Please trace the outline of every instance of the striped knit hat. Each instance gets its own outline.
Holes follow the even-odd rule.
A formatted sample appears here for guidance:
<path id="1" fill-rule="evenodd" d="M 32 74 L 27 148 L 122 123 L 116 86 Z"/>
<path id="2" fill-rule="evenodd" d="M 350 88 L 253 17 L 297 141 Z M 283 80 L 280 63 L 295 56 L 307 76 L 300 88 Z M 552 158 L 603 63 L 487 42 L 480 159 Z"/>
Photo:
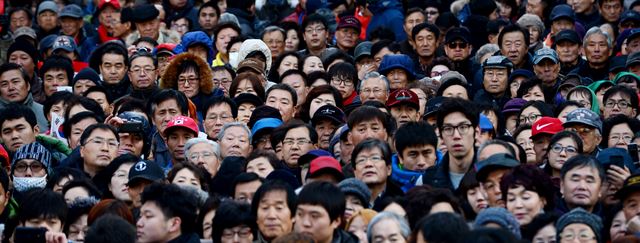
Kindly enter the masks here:
<path id="1" fill-rule="evenodd" d="M 51 162 L 51 154 L 44 146 L 37 142 L 32 142 L 34 143 L 27 144 L 20 147 L 15 153 L 12 160 L 11 164 L 12 168 L 15 166 L 16 162 L 25 159 L 32 159 L 41 162 L 48 170 Z"/>

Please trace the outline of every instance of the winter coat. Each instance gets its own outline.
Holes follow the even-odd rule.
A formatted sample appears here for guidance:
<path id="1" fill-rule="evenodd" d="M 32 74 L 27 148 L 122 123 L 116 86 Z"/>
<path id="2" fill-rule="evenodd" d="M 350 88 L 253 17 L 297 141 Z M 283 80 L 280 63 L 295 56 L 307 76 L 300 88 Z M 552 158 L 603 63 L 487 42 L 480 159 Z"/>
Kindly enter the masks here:
<path id="1" fill-rule="evenodd" d="M 236 16 L 240 25 L 241 31 L 242 36 L 245 36 L 250 38 L 254 38 L 258 37 L 258 32 L 257 34 L 254 30 L 255 24 L 255 16 L 250 15 L 250 13 L 245 10 L 234 8 L 227 8 L 227 10 L 226 11 Z"/>
<path id="2" fill-rule="evenodd" d="M 368 5 L 368 9 L 374 14 L 370 21 L 367 30 L 367 38 L 370 38 L 370 33 L 378 28 L 383 27 L 387 28 L 394 32 L 396 42 L 401 42 L 407 39 L 407 37 L 403 27 L 404 21 L 404 16 L 401 3 L 396 0 L 381 0 L 376 3 Z"/>
<path id="3" fill-rule="evenodd" d="M 208 51 L 207 58 L 207 62 L 209 65 L 212 64 L 214 56 L 213 44 L 212 40 L 205 32 L 201 31 L 192 31 L 194 32 L 189 32 L 183 35 L 180 43 L 173 50 L 176 55 L 187 52 L 188 48 L 189 47 L 195 44 L 201 44 L 206 47 Z"/>
<path id="4" fill-rule="evenodd" d="M 162 83 L 159 85 L 161 89 L 171 89 L 178 90 L 178 77 L 180 73 L 178 73 L 178 69 L 181 64 L 182 63 L 188 60 L 193 61 L 198 65 L 199 73 L 198 72 L 199 80 L 199 93 L 207 95 L 212 95 L 214 87 L 213 80 L 213 75 L 211 70 L 206 62 L 193 54 L 189 53 L 183 53 L 176 56 L 172 59 L 170 63 L 167 67 L 162 77 Z"/>

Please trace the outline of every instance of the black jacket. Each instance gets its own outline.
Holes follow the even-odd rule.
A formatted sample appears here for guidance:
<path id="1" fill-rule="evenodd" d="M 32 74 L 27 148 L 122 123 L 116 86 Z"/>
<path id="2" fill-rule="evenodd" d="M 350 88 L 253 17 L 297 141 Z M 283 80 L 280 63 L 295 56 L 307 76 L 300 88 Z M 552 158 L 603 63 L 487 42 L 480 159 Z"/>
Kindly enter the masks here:
<path id="1" fill-rule="evenodd" d="M 588 62 L 586 61 L 585 61 L 570 73 L 575 74 L 577 74 L 582 77 L 587 77 L 591 79 L 591 82 L 593 82 L 601 80 L 608 80 L 609 78 L 609 63 L 608 61 L 606 66 L 600 69 L 594 69 L 590 67 Z M 583 80 L 583 85 L 587 86 L 588 85 L 591 83 L 586 83 L 584 79 Z"/>
<path id="2" fill-rule="evenodd" d="M 458 189 L 453 187 L 449 173 L 449 155 L 447 152 L 443 157 L 442 161 L 437 166 L 433 166 L 427 169 L 423 175 L 422 180 L 423 184 L 432 186 L 432 187 L 448 189 L 453 192 L 454 192 Z M 476 161 L 475 151 L 474 149 L 474 154 L 473 161 L 467 173 L 472 170 Z"/>
<path id="3" fill-rule="evenodd" d="M 360 241 L 359 240 L 356 236 L 351 233 L 345 231 L 341 229 L 335 229 L 333 235 L 332 243 L 357 243 Z"/>
<path id="4" fill-rule="evenodd" d="M 167 242 L 168 243 L 200 243 L 200 239 L 198 235 L 194 233 L 185 233 L 187 234 L 182 234 L 176 238 L 173 239 Z"/>
<path id="5" fill-rule="evenodd" d="M 372 209 L 379 212 L 383 210 L 382 206 L 382 202 L 387 198 L 391 198 L 395 197 L 402 196 L 404 195 L 404 191 L 402 190 L 400 186 L 396 185 L 391 179 L 391 177 L 388 177 L 386 187 L 384 192 L 375 199 L 373 205 L 372 204 Z M 376 195 L 371 195 L 374 196 Z"/>

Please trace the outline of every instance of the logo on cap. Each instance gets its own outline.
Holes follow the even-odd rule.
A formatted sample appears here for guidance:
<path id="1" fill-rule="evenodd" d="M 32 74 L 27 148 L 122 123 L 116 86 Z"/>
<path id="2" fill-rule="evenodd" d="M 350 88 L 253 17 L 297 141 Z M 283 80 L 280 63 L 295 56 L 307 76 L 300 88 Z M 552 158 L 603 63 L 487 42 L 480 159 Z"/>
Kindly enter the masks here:
<path id="1" fill-rule="evenodd" d="M 409 93 L 403 90 L 397 93 L 395 97 L 397 101 L 410 100 L 412 97 L 413 96 Z"/>
<path id="2" fill-rule="evenodd" d="M 328 108 L 323 110 L 320 112 L 324 115 L 332 115 L 336 112 L 333 110 Z"/>
<path id="3" fill-rule="evenodd" d="M 147 166 L 146 162 L 142 161 L 141 161 L 137 163 L 136 163 L 134 167 L 135 170 L 139 172 L 142 171 L 146 170 Z"/>
<path id="4" fill-rule="evenodd" d="M 57 43 L 55 43 L 59 46 L 70 46 L 71 44 L 68 38 L 62 37 L 56 40 Z"/>
<path id="5" fill-rule="evenodd" d="M 552 124 L 553 123 L 548 123 L 546 124 L 545 124 L 541 125 L 543 124 L 538 124 L 536 127 L 537 130 L 540 130 Z"/>

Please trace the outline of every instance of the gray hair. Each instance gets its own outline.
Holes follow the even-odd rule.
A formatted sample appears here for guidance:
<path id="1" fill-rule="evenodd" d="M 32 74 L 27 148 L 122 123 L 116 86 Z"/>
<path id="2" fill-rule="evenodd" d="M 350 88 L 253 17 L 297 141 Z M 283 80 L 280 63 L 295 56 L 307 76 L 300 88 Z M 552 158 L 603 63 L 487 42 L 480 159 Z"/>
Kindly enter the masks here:
<path id="1" fill-rule="evenodd" d="M 362 83 L 364 83 L 366 80 L 376 78 L 382 79 L 385 83 L 387 88 L 386 87 L 387 95 L 390 91 L 390 83 L 387 77 L 383 75 L 378 72 L 374 71 L 371 72 L 367 73 L 366 73 L 363 78 L 358 88 L 358 91 L 361 91 Z"/>
<path id="2" fill-rule="evenodd" d="M 277 31 L 281 33 L 286 40 L 286 31 L 282 28 L 278 26 L 272 26 L 274 25 L 266 27 L 260 34 L 260 37 L 261 39 L 265 37 L 263 36 L 268 33 L 275 32 Z"/>
<path id="3" fill-rule="evenodd" d="M 210 145 L 213 151 L 213 152 L 220 161 L 221 157 L 220 148 L 219 144 L 214 141 L 205 138 L 195 137 L 197 138 L 192 138 L 188 140 L 185 144 L 185 156 L 188 158 L 190 154 L 189 149 L 193 146 L 200 143 L 204 143 Z"/>
<path id="4" fill-rule="evenodd" d="M 224 124 L 224 125 L 220 131 L 217 136 L 217 140 L 220 141 L 221 141 L 224 136 L 224 135 L 227 130 L 228 129 L 232 127 L 239 127 L 246 131 L 247 132 L 249 141 L 249 144 L 251 144 L 252 136 L 251 130 L 245 124 L 241 122 L 232 122 Z"/>
<path id="5" fill-rule="evenodd" d="M 478 63 L 482 63 L 480 59 L 487 54 L 492 53 L 494 53 L 500 50 L 499 46 L 495 44 L 489 44 L 491 43 L 483 45 L 479 48 L 474 57 L 474 61 L 475 61 Z"/>
<path id="6" fill-rule="evenodd" d="M 372 236 L 373 238 L 372 231 L 373 227 L 378 223 L 386 219 L 392 220 L 396 222 L 400 229 L 402 236 L 406 239 L 408 239 L 411 233 L 411 230 L 408 223 L 406 219 L 393 212 L 385 212 L 383 211 L 374 216 L 370 222 L 367 228 L 367 238 L 369 242 L 372 242 Z"/>
<path id="7" fill-rule="evenodd" d="M 605 32 L 599 27 L 596 26 L 589 29 L 584 36 L 583 43 L 585 43 L 585 47 L 589 37 L 592 35 L 599 34 L 605 36 L 606 40 L 607 40 L 607 44 L 609 48 L 613 48 L 612 44 L 612 40 L 608 33 Z"/>
<path id="8" fill-rule="evenodd" d="M 509 151 L 509 154 L 515 158 L 517 158 L 515 152 L 516 154 L 516 152 L 512 146 L 507 142 L 502 140 L 496 139 L 492 139 L 486 141 L 479 146 L 477 150 L 476 157 L 480 157 L 480 153 L 487 147 L 491 145 L 498 145 L 502 146 Z"/>

